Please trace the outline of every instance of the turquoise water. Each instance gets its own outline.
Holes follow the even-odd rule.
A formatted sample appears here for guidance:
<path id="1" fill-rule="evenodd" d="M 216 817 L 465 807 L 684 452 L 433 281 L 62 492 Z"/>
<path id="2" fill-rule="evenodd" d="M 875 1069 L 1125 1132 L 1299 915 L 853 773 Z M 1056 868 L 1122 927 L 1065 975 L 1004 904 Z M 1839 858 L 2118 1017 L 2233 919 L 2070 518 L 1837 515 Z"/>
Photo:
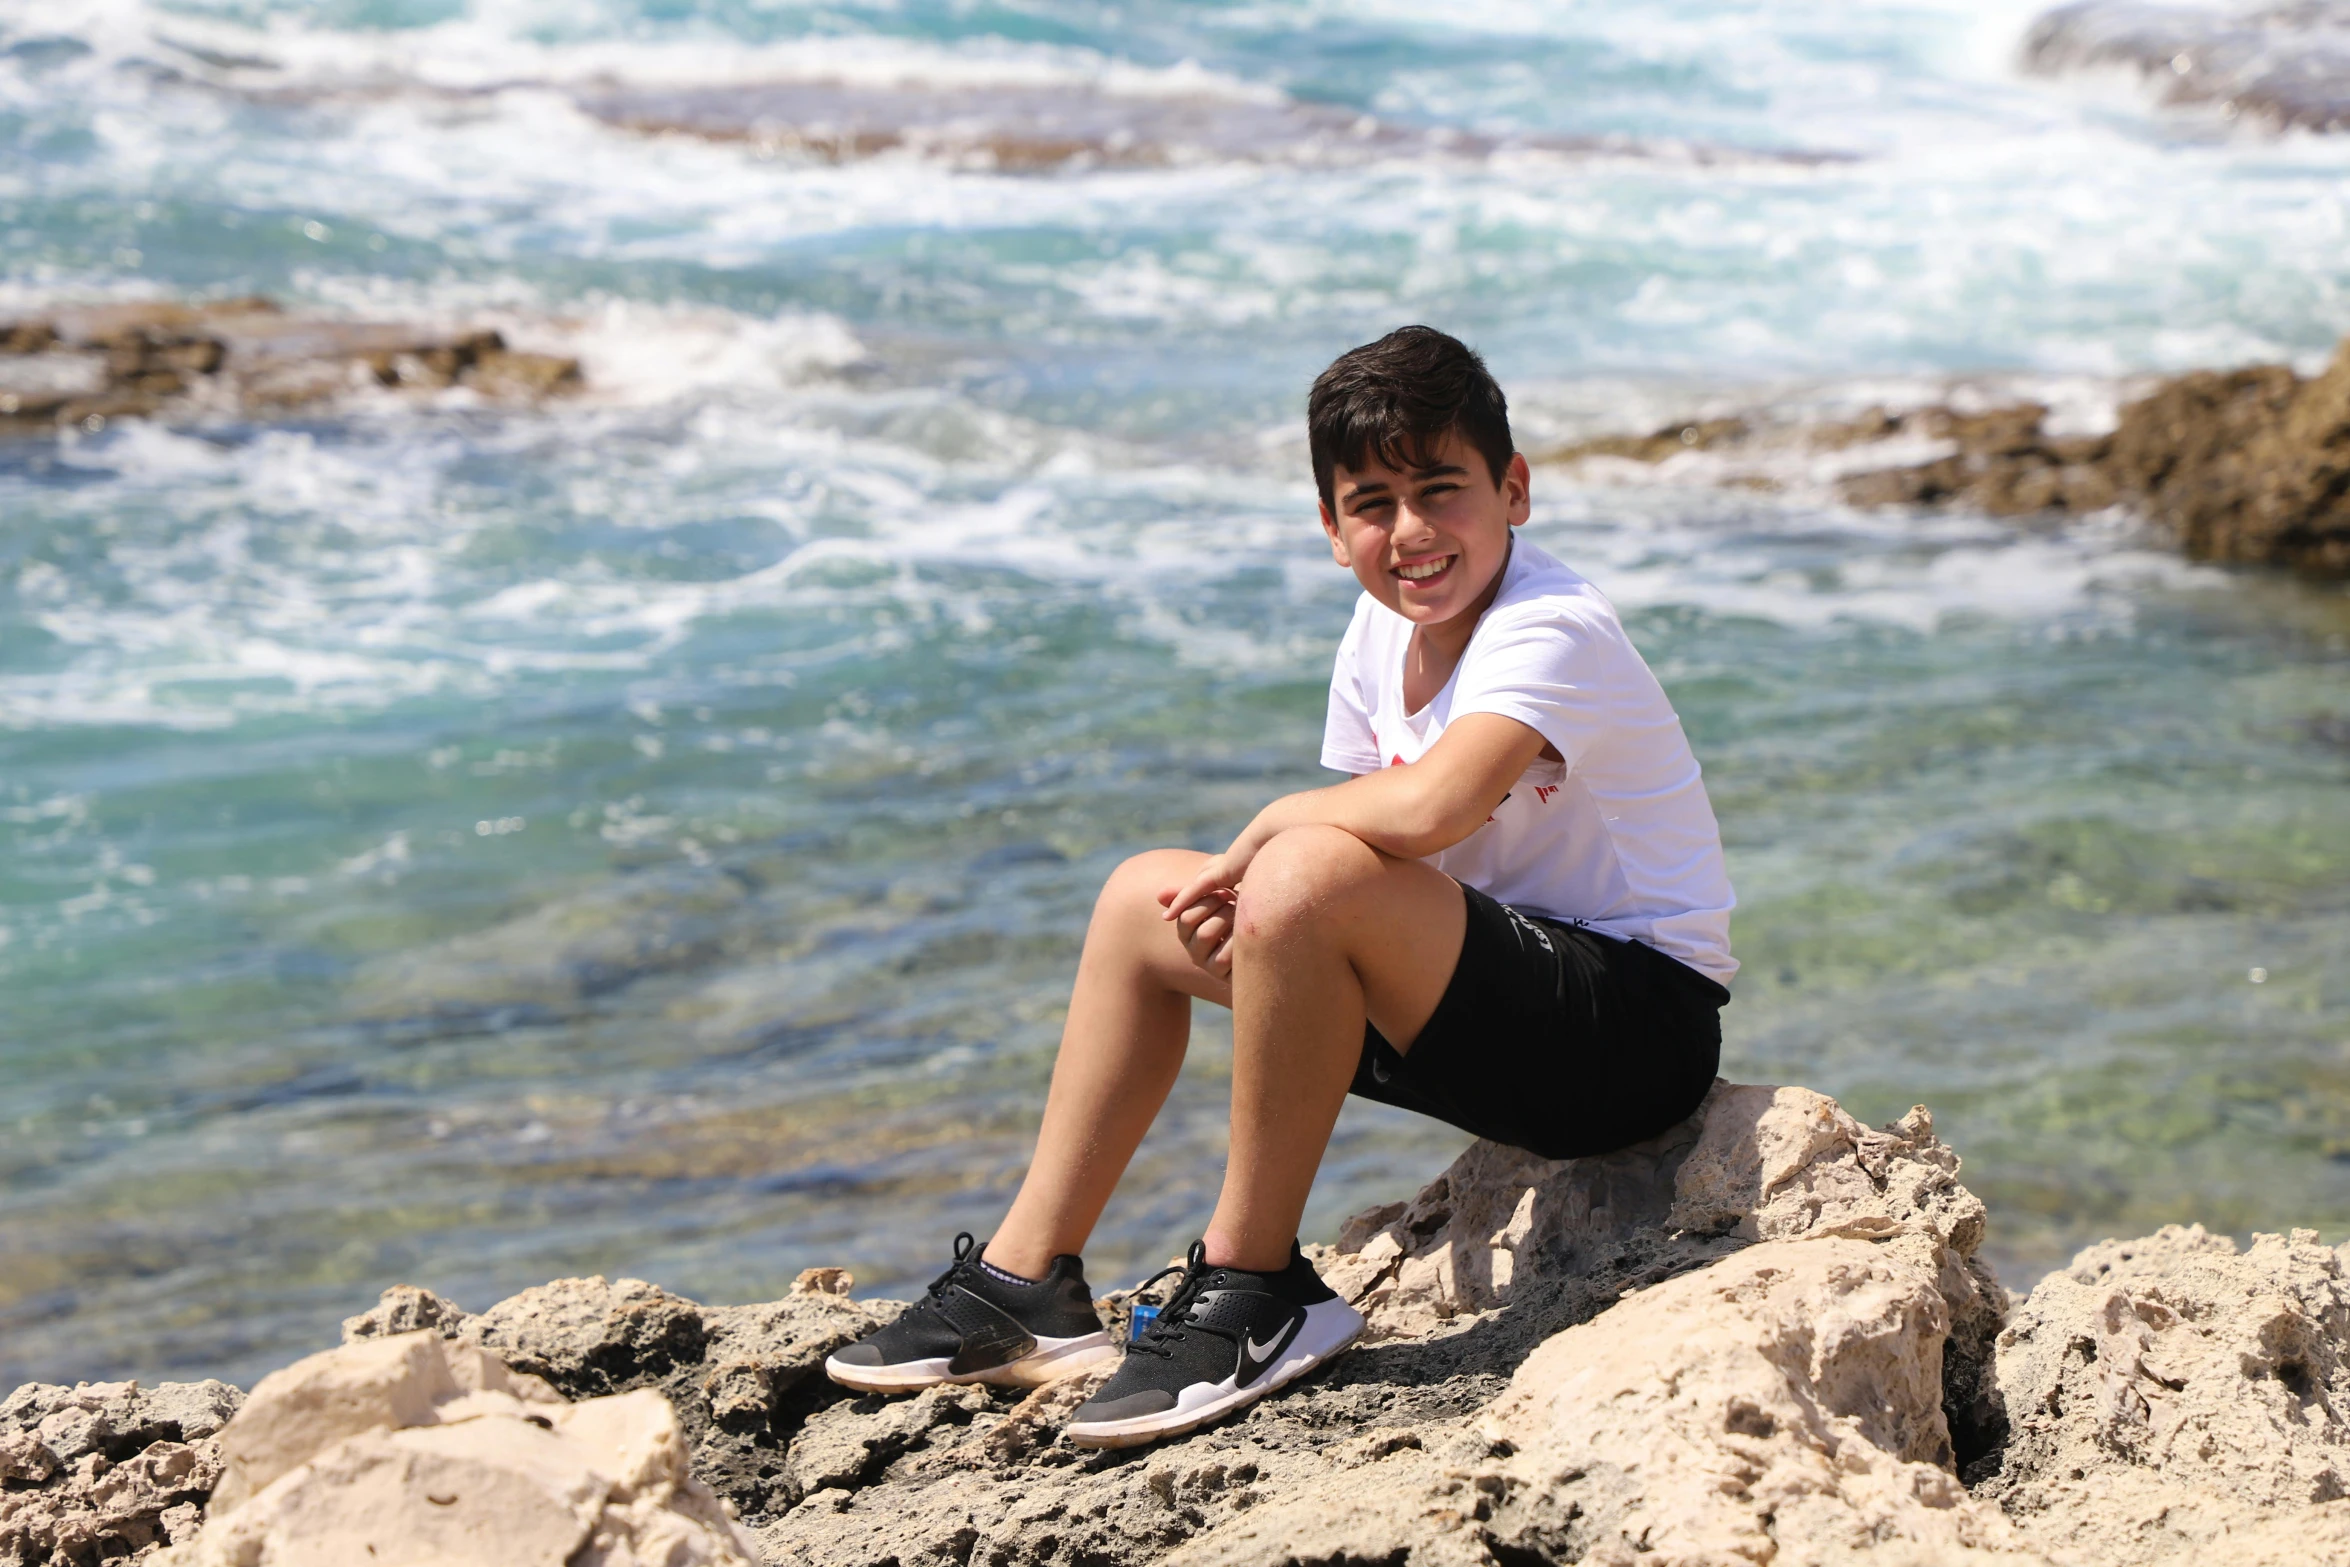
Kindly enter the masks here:
<path id="1" fill-rule="evenodd" d="M 1661 420 L 1705 403 L 1851 403 L 1946 376 L 1998 376 L 2096 416 L 2119 375 L 2265 357 L 2316 363 L 2350 326 L 2350 141 L 2252 139 L 2157 116 L 2113 84 L 2027 81 L 2011 65 L 2028 7 L 1464 4 L 1435 26 L 1406 6 L 491 4 L 90 4 L 0 12 L 0 311 L 119 293 L 260 292 L 344 312 L 483 323 L 586 359 L 592 391 L 537 414 L 390 402 L 278 426 L 117 427 L 0 456 L 0 1380 L 203 1371 L 251 1380 L 401 1280 L 477 1305 L 562 1272 L 634 1273 L 709 1300 L 772 1295 L 805 1265 L 847 1263 L 875 1290 L 929 1276 L 955 1227 L 987 1227 L 1018 1177 L 1092 890 L 1121 855 L 1157 842 L 1219 844 L 1266 795 L 1314 782 L 1323 682 L 1350 588 L 1319 545 L 1295 412 L 1328 356 L 1403 319 L 1429 319 L 1479 342 L 1510 386 L 1528 442 Z M 1777 493 L 1540 472 L 1533 535 L 1614 594 L 1698 743 L 1742 894 L 1727 1072 L 1813 1084 L 1879 1120 L 1925 1099 L 1994 1208 L 1993 1251 L 2017 1283 L 2087 1239 L 2167 1221 L 2350 1230 L 2350 603 L 2340 588 L 2185 566 L 2110 521 L 2056 530 L 1848 513 L 1797 474 Z M 1616 139 L 1605 152 L 1199 160 L 1012 176 L 909 153 L 838 165 L 605 126 L 576 107 L 582 84 L 702 85 L 813 78 L 1332 104 L 1409 126 Z M 1098 1283 L 1153 1267 L 1201 1224 L 1219 1172 L 1225 1033 L 1203 1015 L 1193 1066 L 1090 1253 Z M 1348 1112 L 1309 1223 L 1405 1192 L 1459 1148 L 1447 1130 L 1369 1106 Z"/>

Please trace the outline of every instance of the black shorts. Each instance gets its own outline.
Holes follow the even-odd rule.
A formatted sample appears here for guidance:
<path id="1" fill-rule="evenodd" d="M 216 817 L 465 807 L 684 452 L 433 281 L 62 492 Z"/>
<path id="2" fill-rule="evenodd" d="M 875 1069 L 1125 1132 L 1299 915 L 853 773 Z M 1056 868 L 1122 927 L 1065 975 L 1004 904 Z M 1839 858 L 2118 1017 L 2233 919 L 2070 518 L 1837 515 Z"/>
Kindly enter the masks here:
<path id="1" fill-rule="evenodd" d="M 1512 909 L 1465 885 L 1467 920 L 1460 957 L 1446 991 L 1408 1053 L 1401 1054 L 1371 1028 L 1350 1091 L 1362 1097 L 1420 1112 L 1474 1134 L 1555 1159 L 1605 1153 L 1659 1134 L 1693 1113 L 1715 1079 L 1720 1053 L 1719 1009 L 1730 999 L 1726 987 L 1650 947 Z"/>

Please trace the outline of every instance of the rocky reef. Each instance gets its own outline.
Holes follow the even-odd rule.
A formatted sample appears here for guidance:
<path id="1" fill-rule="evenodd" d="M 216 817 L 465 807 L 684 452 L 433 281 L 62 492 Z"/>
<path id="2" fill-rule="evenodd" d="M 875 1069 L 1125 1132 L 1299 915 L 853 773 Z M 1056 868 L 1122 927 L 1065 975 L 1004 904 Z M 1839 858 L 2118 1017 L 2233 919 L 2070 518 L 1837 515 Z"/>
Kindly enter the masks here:
<path id="1" fill-rule="evenodd" d="M 34 316 L 0 322 L 0 435 L 49 433 L 63 428 L 101 429 L 108 421 L 127 417 L 276 416 L 314 410 L 357 392 L 441 392 L 463 387 L 493 401 L 526 401 L 574 389 L 581 381 L 576 359 L 514 350 L 495 331 L 451 331 L 416 325 L 348 320 L 289 312 L 268 299 L 249 297 L 201 303 L 141 301 L 58 308 Z"/>
<path id="2" fill-rule="evenodd" d="M 1906 410 L 1870 409 L 1856 418 L 1793 426 L 1758 416 L 1691 419 L 1642 436 L 1603 436 L 1535 454 L 1539 460 L 1571 464 L 1605 458 L 1657 465 L 1702 452 L 1722 482 L 1776 486 L 1773 469 L 1793 453 L 1833 453 L 1835 492 L 1849 504 L 1872 507 L 1960 505 L 2001 517 L 2087 514 L 2118 506 L 2145 517 L 2195 559 L 2284 566 L 2322 577 L 2350 574 L 2350 340 L 2322 373 L 2306 379 L 2284 364 L 2191 373 L 2167 379 L 2120 405 L 2112 429 L 2098 434 L 2052 434 L 2049 407 L 2036 401 L 1969 407 L 1935 404 Z M 1878 464 L 1872 454 L 1922 450 L 1926 460 Z"/>
<path id="3" fill-rule="evenodd" d="M 1357 1215 L 1316 1261 L 1370 1322 L 1365 1342 L 1328 1368 L 1221 1425 L 1153 1449 L 1081 1453 L 1055 1439 L 1089 1377 L 1027 1393 L 949 1386 L 908 1398 L 853 1397 L 822 1378 L 821 1359 L 894 1309 L 849 1298 L 838 1270 L 812 1270 L 781 1301 L 705 1307 L 636 1280 L 566 1279 L 473 1314 L 407 1286 L 345 1325 L 345 1344 L 267 1378 L 246 1401 L 221 1386 L 25 1388 L 0 1408 L 0 1563 L 571 1562 L 862 1564 L 1526 1567 L 1532 1564 L 2021 1563 L 2052 1567 L 2350 1562 L 2350 1284 L 2343 1255 L 2304 1231 L 2237 1246 L 2193 1228 L 2092 1247 L 2016 1304 L 1978 1258 L 1987 1217 L 1923 1108 L 1874 1130 L 1809 1090 L 1720 1084 L 1693 1120 L 1647 1145 L 1556 1164 L 1481 1142 L 1414 1198 Z"/>

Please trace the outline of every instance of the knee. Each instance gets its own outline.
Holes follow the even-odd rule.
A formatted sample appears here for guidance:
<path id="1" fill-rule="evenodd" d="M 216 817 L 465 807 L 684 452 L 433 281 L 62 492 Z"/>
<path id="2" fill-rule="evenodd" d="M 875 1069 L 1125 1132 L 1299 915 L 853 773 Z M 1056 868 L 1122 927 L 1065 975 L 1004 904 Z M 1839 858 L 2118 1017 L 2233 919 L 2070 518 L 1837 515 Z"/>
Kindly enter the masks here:
<path id="1" fill-rule="evenodd" d="M 1334 827 L 1316 826 L 1292 829 L 1273 838 L 1251 862 L 1241 886 L 1235 929 L 1236 939 L 1253 943 L 1344 914 L 1354 899 L 1371 886 L 1380 872 L 1380 855 L 1353 835 Z"/>
<path id="2" fill-rule="evenodd" d="M 1096 920 L 1106 917 L 1157 917 L 1161 912 L 1159 894 L 1167 888 L 1180 886 L 1189 879 L 1202 858 L 1197 852 L 1164 848 L 1135 855 L 1122 862 L 1106 880 L 1095 904 Z"/>

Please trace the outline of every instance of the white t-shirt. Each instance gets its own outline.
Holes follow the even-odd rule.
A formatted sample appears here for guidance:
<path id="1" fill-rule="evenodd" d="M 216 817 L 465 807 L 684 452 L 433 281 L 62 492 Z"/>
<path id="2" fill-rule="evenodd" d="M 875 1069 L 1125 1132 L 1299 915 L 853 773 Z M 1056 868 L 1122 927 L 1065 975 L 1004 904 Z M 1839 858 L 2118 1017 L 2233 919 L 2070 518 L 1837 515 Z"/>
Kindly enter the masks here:
<path id="1" fill-rule="evenodd" d="M 1536 759 L 1483 827 L 1426 862 L 1507 905 L 1650 945 L 1727 986 L 1739 966 L 1730 955 L 1728 925 L 1734 902 L 1714 814 L 1678 717 L 1608 601 L 1590 583 L 1541 550 L 1515 538 L 1503 581 L 1449 681 L 1418 714 L 1405 711 L 1402 674 L 1413 623 L 1364 594 L 1338 651 L 1330 692 L 1322 764 L 1357 776 L 1416 761 L 1464 714 L 1494 713 L 1520 721 L 1540 733 L 1564 760 Z"/>

